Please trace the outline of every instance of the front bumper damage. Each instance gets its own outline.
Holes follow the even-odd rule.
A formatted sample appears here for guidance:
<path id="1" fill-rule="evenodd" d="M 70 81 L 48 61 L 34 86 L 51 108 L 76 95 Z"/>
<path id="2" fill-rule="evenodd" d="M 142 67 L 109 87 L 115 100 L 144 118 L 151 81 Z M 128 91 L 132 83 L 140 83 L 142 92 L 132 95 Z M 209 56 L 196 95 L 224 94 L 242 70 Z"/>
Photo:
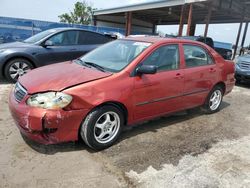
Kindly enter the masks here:
<path id="1" fill-rule="evenodd" d="M 54 144 L 63 142 L 74 141 L 78 140 L 78 131 L 80 127 L 82 121 L 89 111 L 87 109 L 83 110 L 71 110 L 67 111 L 62 109 L 58 110 L 50 110 L 38 108 L 31 107 L 27 105 L 25 101 L 26 101 L 29 96 L 26 96 L 20 103 L 16 101 L 12 91 L 9 98 L 9 105 L 10 111 L 17 126 L 22 134 L 23 134 L 30 139 L 42 144 Z"/>

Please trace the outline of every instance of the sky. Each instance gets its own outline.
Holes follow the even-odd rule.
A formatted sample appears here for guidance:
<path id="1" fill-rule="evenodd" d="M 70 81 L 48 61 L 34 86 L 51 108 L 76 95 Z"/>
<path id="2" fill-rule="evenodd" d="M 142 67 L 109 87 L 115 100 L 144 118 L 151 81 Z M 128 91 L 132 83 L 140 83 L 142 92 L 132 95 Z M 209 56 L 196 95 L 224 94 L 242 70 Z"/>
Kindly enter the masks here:
<path id="1" fill-rule="evenodd" d="M 69 12 L 73 9 L 75 3 L 81 0 L 0 0 L 0 16 L 12 17 L 21 18 L 41 20 L 48 21 L 52 21 L 59 22 L 58 16 L 64 13 Z M 235 43 L 239 24 L 210 24 L 208 35 L 217 41 Z M 154 0 L 93 0 L 87 0 L 94 8 L 102 9 L 133 4 L 138 3 L 148 2 Z M 176 34 L 178 31 L 178 26 L 160 26 L 156 28 L 163 33 L 172 34 L 170 33 Z M 197 25 L 195 35 L 203 35 L 204 31 L 204 25 Z M 245 45 L 250 45 L 250 28 L 249 28 L 246 39 Z M 183 31 L 185 35 L 185 27 Z M 243 26 L 242 33 L 243 33 L 244 28 Z"/>

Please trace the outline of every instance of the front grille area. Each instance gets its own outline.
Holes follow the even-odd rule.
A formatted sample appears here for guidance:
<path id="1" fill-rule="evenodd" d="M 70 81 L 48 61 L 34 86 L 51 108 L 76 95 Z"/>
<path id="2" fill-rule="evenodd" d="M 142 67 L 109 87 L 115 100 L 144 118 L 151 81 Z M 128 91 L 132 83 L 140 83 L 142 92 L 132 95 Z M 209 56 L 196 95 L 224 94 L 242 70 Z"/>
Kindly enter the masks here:
<path id="1" fill-rule="evenodd" d="M 22 84 L 16 83 L 15 87 L 14 92 L 15 99 L 19 102 L 27 95 L 27 93 L 26 89 L 22 86 L 20 85 Z"/>
<path id="2" fill-rule="evenodd" d="M 239 67 L 242 69 L 245 69 L 250 70 L 250 63 L 248 62 L 241 62 L 243 63 L 239 63 Z"/>

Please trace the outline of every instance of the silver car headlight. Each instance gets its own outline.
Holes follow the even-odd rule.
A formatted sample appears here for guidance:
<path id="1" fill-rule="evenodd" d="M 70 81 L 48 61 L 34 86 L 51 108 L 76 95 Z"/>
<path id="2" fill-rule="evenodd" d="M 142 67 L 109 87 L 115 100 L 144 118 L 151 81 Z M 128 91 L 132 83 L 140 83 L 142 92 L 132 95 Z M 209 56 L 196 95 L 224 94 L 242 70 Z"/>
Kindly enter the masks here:
<path id="1" fill-rule="evenodd" d="M 32 95 L 27 101 L 27 104 L 30 106 L 42 108 L 47 109 L 61 109 L 69 105 L 72 100 L 72 96 L 69 95 L 61 92 L 49 92 L 45 93 L 40 93 Z"/>

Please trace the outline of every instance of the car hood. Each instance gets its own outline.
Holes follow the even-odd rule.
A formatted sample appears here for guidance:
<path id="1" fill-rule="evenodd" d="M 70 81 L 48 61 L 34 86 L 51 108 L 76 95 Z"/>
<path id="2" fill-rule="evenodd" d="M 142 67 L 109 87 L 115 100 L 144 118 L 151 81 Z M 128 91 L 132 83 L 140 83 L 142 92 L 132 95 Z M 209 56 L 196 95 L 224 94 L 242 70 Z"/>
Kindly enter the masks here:
<path id="1" fill-rule="evenodd" d="M 4 49 L 17 48 L 21 48 L 34 47 L 34 44 L 32 44 L 21 42 L 12 42 L 10 43 L 6 43 L 0 44 L 0 49 Z"/>
<path id="2" fill-rule="evenodd" d="M 26 89 L 30 95 L 31 94 L 39 92 L 54 91 L 61 91 L 67 88 L 80 84 L 92 81 L 106 77 L 112 75 L 112 73 L 100 71 L 94 68 L 90 68 L 77 64 L 73 62 L 63 62 L 65 63 L 60 63 L 42 67 L 33 70 L 21 77 L 20 76 L 19 83 Z"/>
<path id="3" fill-rule="evenodd" d="M 250 55 L 246 55 L 238 57 L 238 60 L 245 62 L 246 62 L 250 63 Z"/>

